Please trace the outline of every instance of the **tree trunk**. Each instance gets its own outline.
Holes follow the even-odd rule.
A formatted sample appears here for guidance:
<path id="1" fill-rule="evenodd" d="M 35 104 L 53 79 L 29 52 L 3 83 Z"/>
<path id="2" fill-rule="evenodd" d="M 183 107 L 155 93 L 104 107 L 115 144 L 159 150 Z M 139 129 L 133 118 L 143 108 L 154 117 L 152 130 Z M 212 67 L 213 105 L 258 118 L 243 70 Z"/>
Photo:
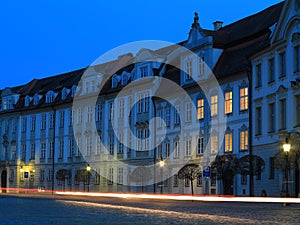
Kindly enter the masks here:
<path id="1" fill-rule="evenodd" d="M 192 179 L 190 180 L 191 184 L 191 191 L 192 195 L 194 195 L 193 184 L 193 180 Z"/>

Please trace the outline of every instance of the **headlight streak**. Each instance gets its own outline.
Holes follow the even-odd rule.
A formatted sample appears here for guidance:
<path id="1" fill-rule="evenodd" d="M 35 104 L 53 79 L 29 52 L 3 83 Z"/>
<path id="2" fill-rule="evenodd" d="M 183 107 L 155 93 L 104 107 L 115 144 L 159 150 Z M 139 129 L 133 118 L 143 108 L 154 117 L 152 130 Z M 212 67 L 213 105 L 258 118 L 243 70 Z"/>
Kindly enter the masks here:
<path id="1" fill-rule="evenodd" d="M 90 197 L 107 197 L 135 199 L 145 199 L 164 200 L 168 200 L 189 201 L 193 201 L 216 202 L 228 202 L 263 203 L 291 203 L 298 204 L 300 203 L 300 199 L 296 198 L 287 198 L 265 197 L 243 197 L 221 196 L 205 196 L 173 195 L 142 194 L 120 193 L 97 193 L 75 192 L 56 192 L 56 194 L 61 195 L 83 196 Z"/>

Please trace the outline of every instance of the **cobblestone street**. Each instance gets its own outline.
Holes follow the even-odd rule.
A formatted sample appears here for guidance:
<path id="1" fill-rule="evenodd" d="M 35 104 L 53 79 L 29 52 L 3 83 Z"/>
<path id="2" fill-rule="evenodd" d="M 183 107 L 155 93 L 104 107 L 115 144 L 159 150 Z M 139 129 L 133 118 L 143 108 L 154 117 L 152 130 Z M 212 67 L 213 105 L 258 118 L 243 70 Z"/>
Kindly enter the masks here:
<path id="1" fill-rule="evenodd" d="M 0 199 L 0 212 L 1 220 L 0 224 L 102 224 L 290 224 L 299 224 L 300 220 L 299 211 L 300 205 L 294 204 L 285 207 L 281 204 L 261 203 L 217 203 L 182 201 L 161 201 L 139 200 L 111 198 L 93 198 L 83 197 L 79 198 L 71 197 L 55 197 L 48 196 L 40 198 L 36 197 L 22 197 L 3 195 Z"/>

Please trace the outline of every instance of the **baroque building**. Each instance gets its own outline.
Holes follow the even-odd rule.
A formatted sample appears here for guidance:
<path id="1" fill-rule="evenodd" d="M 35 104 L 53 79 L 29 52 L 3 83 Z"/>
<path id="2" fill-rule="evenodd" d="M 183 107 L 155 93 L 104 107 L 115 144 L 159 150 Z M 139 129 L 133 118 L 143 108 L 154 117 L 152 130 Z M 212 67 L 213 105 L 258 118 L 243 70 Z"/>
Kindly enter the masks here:
<path id="1" fill-rule="evenodd" d="M 124 192 L 130 191 L 139 192 L 191 193 L 191 182 L 187 179 L 179 179 L 178 172 L 185 164 L 196 164 L 202 169 L 215 163 L 220 168 L 212 168 L 208 178 L 200 171 L 192 182 L 196 194 L 260 195 L 262 190 L 273 196 L 280 195 L 283 175 L 280 171 L 276 173 L 274 157 L 279 150 L 283 139 L 287 136 L 291 139 L 297 129 L 299 72 L 299 0 L 287 0 L 255 14 L 225 26 L 219 21 L 215 22 L 213 30 L 203 29 L 200 25 L 198 14 L 196 12 L 187 40 L 156 50 L 142 49 L 136 54 L 125 54 L 112 61 L 95 65 L 68 73 L 42 79 L 36 79 L 24 85 L 1 90 L 0 135 L 0 164 L 1 188 L 13 191 L 22 188 L 40 188 L 48 190 L 66 190 Z M 259 174 L 237 171 L 238 160 L 254 155 L 263 160 L 265 167 Z M 299 173 L 296 169 L 290 176 L 295 178 L 295 185 L 289 190 L 295 194 L 299 192 Z M 160 160 L 164 162 L 163 167 L 159 167 Z M 293 111 L 294 117 L 287 116 Z"/>

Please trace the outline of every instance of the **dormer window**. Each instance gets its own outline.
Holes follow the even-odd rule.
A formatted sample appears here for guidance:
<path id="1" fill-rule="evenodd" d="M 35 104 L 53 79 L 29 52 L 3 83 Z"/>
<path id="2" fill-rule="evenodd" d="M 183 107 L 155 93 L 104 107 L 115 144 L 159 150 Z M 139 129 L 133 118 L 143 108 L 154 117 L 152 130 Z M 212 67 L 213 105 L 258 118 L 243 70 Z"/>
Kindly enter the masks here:
<path id="1" fill-rule="evenodd" d="M 66 88 L 65 87 L 62 91 L 62 100 L 65 100 L 68 95 L 70 92 L 70 90 Z"/>
<path id="2" fill-rule="evenodd" d="M 140 77 L 143 78 L 148 76 L 148 66 L 142 66 L 144 67 L 140 67 Z"/>
<path id="3" fill-rule="evenodd" d="M 28 107 L 29 106 L 32 99 L 31 97 L 27 96 L 25 98 L 25 104 L 24 102 L 25 107 Z"/>
<path id="4" fill-rule="evenodd" d="M 122 75 L 122 79 L 121 82 L 122 86 L 125 86 L 127 84 L 128 80 L 128 74 L 127 73 L 123 73 Z"/>
<path id="5" fill-rule="evenodd" d="M 6 99 L 4 100 L 3 101 L 3 110 L 7 110 L 12 109 L 12 100 L 10 99 Z"/>
<path id="6" fill-rule="evenodd" d="M 120 80 L 120 75 L 119 77 L 116 73 L 114 76 L 113 74 L 112 81 L 112 88 L 116 88 Z"/>
<path id="7" fill-rule="evenodd" d="M 34 98 L 34 105 L 38 105 L 39 102 L 41 98 L 41 96 L 37 95 L 35 95 Z"/>
<path id="8" fill-rule="evenodd" d="M 77 86 L 75 84 L 72 88 L 72 96 L 74 99 L 76 92 Z"/>
<path id="9" fill-rule="evenodd" d="M 205 73 L 205 63 L 204 59 L 205 61 L 204 57 L 200 57 L 199 60 L 199 76 L 202 77 Z"/>
<path id="10" fill-rule="evenodd" d="M 49 91 L 46 96 L 46 103 L 52 103 L 54 101 L 55 97 L 55 93 L 53 91 Z"/>

